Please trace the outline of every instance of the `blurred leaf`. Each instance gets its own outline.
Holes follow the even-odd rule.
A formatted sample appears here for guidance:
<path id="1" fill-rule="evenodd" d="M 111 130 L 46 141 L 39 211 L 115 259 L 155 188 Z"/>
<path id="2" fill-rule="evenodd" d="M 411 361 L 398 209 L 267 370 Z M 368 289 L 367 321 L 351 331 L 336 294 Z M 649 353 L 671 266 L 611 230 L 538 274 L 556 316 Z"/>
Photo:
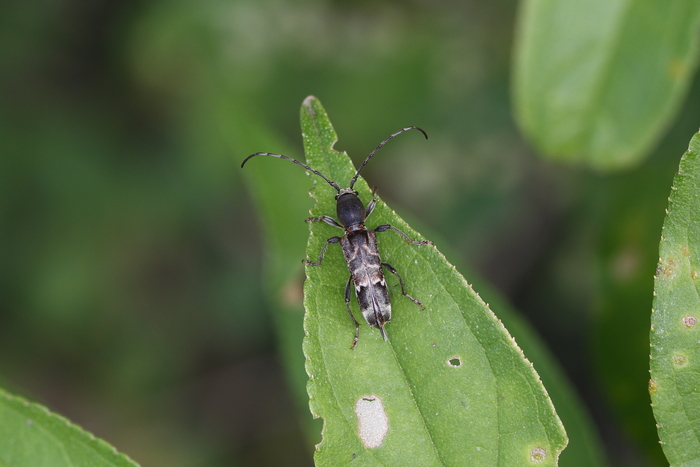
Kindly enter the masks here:
<path id="1" fill-rule="evenodd" d="M 581 2 L 573 0 L 528 0 L 523 3 L 516 40 L 514 94 L 517 117 L 522 129 L 544 155 L 553 159 L 582 163 L 600 170 L 621 169 L 638 163 L 657 141 L 679 107 L 697 63 L 698 42 L 697 33 L 700 16 L 700 3 L 686 0 L 668 2 L 608 0 Z"/>
<path id="2" fill-rule="evenodd" d="M 51 412 L 46 408 L 0 389 L 0 465 L 12 467 L 32 467 L 45 466 L 58 467 L 62 466 L 73 467 L 123 466 L 134 467 L 138 465 L 106 442 L 85 431 L 61 416 Z"/>
<path id="3" fill-rule="evenodd" d="M 316 465 L 338 465 L 357 459 L 383 465 L 523 465 L 541 458 L 537 465 L 554 465 L 567 442 L 563 428 L 535 371 L 490 309 L 457 272 L 433 246 L 413 246 L 389 232 L 381 235 L 381 253 L 404 277 L 409 292 L 425 303 L 425 312 L 400 295 L 396 278 L 387 278 L 393 298 L 393 321 L 386 327 L 391 341 L 384 342 L 377 331 L 362 324 L 360 340 L 355 350 L 350 350 L 354 329 L 345 312 L 343 292 L 349 274 L 338 247 L 329 249 L 322 267 L 307 267 L 304 350 L 310 379 L 308 387 L 312 412 L 324 419 L 323 439 L 315 455 Z M 320 102 L 311 96 L 302 105 L 301 117 L 307 163 L 333 179 L 345 184 L 355 172 L 347 155 L 332 150 L 337 137 Z M 393 224 L 415 239 L 420 237 L 382 202 L 378 201 L 371 224 Z M 361 419 L 376 422 L 385 417 L 388 428 L 385 439 L 363 437 L 368 431 L 358 431 L 358 415 L 365 406 L 375 409 Z M 317 204 L 311 212 L 315 215 L 334 212 L 334 189 L 324 182 L 314 188 Z M 314 259 L 329 236 L 339 233 L 326 224 L 313 223 L 307 253 Z M 356 186 L 363 200 L 369 200 L 372 192 L 361 178 Z"/>
<path id="4" fill-rule="evenodd" d="M 307 378 L 304 368 L 304 358 L 301 348 L 303 333 L 303 289 L 302 260 L 304 256 L 304 246 L 308 233 L 303 221 L 308 215 L 308 210 L 311 203 L 308 193 L 311 183 L 302 170 L 292 170 L 277 161 L 260 159 L 246 165 L 244 173 L 252 180 L 249 186 L 261 216 L 264 235 L 265 263 L 264 286 L 269 298 L 268 303 L 271 308 L 279 345 L 279 352 L 295 403 L 305 423 L 306 434 L 313 444 L 318 443 L 320 429 L 308 415 L 308 396 L 305 390 Z M 244 122 L 236 121 L 234 127 L 241 128 L 240 137 L 249 140 L 249 147 L 266 147 L 271 146 L 270 150 L 294 156 L 294 151 L 285 149 L 283 144 L 274 137 L 261 130 L 262 124 L 245 126 Z"/>
<path id="5" fill-rule="evenodd" d="M 590 293 L 590 318 L 588 347 L 595 358 L 593 368 L 615 418 L 623 426 L 629 440 L 643 450 L 648 465 L 667 465 L 660 447 L 645 382 L 648 378 L 649 321 L 638 317 L 646 315 L 651 307 L 653 283 L 652 273 L 658 260 L 658 237 L 663 221 L 663 211 L 667 204 L 668 188 L 678 163 L 677 158 L 670 173 L 665 159 L 655 157 L 636 169 L 615 176 L 593 177 L 588 188 L 587 202 L 573 230 L 588 231 L 578 237 L 578 245 L 589 243 L 596 248 L 585 252 L 590 256 L 593 283 Z M 573 250 L 578 246 L 569 244 Z"/>
<path id="6" fill-rule="evenodd" d="M 689 149 L 681 159 L 679 171 L 674 181 L 669 200 L 668 214 L 664 223 L 660 245 L 659 258 L 655 279 L 655 293 L 651 318 L 651 350 L 649 391 L 663 449 L 670 464 L 674 466 L 700 465 L 700 418 L 698 414 L 700 399 L 698 391 L 700 384 L 700 339 L 698 321 L 700 317 L 700 191 L 698 187 L 700 183 L 700 132 L 691 140 Z"/>

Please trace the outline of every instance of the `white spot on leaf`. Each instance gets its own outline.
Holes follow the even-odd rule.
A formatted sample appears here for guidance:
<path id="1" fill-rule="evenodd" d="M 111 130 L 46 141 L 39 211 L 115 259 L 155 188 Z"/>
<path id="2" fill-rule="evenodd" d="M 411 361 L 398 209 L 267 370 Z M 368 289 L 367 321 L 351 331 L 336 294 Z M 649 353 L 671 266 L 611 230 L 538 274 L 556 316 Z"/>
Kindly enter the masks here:
<path id="1" fill-rule="evenodd" d="M 530 455 L 530 460 L 535 463 L 540 463 L 545 461 L 547 457 L 547 453 L 545 449 L 539 447 L 531 450 Z"/>
<path id="2" fill-rule="evenodd" d="M 691 315 L 692 316 L 689 316 L 683 317 L 682 321 L 684 326 L 690 328 L 691 328 L 697 325 L 697 319 L 696 317 Z"/>
<path id="3" fill-rule="evenodd" d="M 357 401 L 355 407 L 355 412 L 358 419 L 358 435 L 366 448 L 375 448 L 381 446 L 389 428 L 388 423 L 388 419 L 382 402 L 380 398 L 374 395 L 360 397 Z"/>

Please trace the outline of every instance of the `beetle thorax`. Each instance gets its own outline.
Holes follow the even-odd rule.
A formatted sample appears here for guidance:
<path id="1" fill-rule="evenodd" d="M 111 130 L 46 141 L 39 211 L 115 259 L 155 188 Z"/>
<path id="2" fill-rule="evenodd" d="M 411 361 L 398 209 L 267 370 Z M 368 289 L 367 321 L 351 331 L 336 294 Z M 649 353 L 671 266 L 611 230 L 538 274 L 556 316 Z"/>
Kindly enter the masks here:
<path id="1" fill-rule="evenodd" d="M 350 188 L 342 189 L 336 197 L 337 203 L 336 210 L 338 219 L 342 225 L 346 228 L 364 223 L 365 217 L 365 207 L 359 198 L 357 192 Z"/>

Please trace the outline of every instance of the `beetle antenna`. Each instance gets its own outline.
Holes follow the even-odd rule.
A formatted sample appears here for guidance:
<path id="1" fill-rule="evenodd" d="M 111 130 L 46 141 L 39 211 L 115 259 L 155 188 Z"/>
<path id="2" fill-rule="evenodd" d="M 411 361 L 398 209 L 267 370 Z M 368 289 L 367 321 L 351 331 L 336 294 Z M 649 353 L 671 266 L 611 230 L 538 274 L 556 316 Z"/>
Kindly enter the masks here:
<path id="1" fill-rule="evenodd" d="M 318 171 L 312 168 L 307 165 L 302 163 L 297 160 L 283 155 L 272 153 L 259 152 L 249 156 L 242 162 L 241 167 L 242 168 L 248 160 L 255 156 L 261 155 L 266 156 L 270 156 L 279 158 L 287 160 L 301 166 L 322 178 L 326 181 L 334 188 L 340 193 L 341 190 L 337 183 L 334 182 L 328 178 Z"/>
<path id="2" fill-rule="evenodd" d="M 368 162 L 374 155 L 377 151 L 379 149 L 391 139 L 409 130 L 414 129 L 418 130 L 423 133 L 426 139 L 429 139 L 427 133 L 422 129 L 418 127 L 414 126 L 409 126 L 398 131 L 392 134 L 380 143 L 369 155 L 360 166 L 354 176 L 351 180 L 349 186 L 352 189 L 361 171 Z"/>

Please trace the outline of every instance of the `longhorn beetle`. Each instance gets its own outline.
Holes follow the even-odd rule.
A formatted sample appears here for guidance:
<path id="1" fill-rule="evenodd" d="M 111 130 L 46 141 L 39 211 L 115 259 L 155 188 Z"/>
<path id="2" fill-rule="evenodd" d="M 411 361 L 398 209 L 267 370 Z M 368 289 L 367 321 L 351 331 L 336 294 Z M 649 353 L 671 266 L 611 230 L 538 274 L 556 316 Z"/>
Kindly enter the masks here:
<path id="1" fill-rule="evenodd" d="M 419 245 L 433 243 L 426 240 L 412 241 L 404 232 L 389 224 L 380 225 L 374 229 L 367 229 L 364 222 L 374 210 L 376 203 L 376 188 L 373 192 L 373 199 L 365 207 L 353 187 L 361 171 L 378 150 L 391 139 L 402 133 L 412 129 L 418 130 L 428 139 L 427 133 L 419 127 L 409 126 L 390 135 L 373 150 L 360 166 L 350 182 L 348 188 L 341 189 L 339 185 L 318 171 L 294 159 L 278 154 L 261 152 L 250 155 L 241 163 L 241 169 L 250 158 L 261 155 L 270 156 L 287 160 L 301 166 L 322 178 L 339 192 L 335 197 L 337 216 L 340 222 L 331 217 L 324 215 L 314 218 L 308 218 L 306 222 L 322 222 L 345 230 L 343 237 L 336 236 L 329 238 L 321 250 L 317 261 L 303 260 L 307 265 L 320 266 L 327 248 L 331 244 L 340 242 L 350 275 L 345 288 L 345 301 L 348 313 L 356 328 L 355 335 L 351 348 L 355 347 L 359 338 L 359 324 L 352 313 L 350 306 L 350 283 L 354 283 L 357 298 L 360 309 L 369 326 L 378 327 L 384 340 L 388 339 L 383 326 L 391 320 L 391 305 L 385 279 L 381 267 L 386 269 L 398 278 L 402 293 L 422 309 L 422 303 L 407 293 L 402 279 L 394 267 L 387 263 L 381 261 L 377 243 L 376 234 L 392 229 L 397 232 L 409 243 Z"/>

